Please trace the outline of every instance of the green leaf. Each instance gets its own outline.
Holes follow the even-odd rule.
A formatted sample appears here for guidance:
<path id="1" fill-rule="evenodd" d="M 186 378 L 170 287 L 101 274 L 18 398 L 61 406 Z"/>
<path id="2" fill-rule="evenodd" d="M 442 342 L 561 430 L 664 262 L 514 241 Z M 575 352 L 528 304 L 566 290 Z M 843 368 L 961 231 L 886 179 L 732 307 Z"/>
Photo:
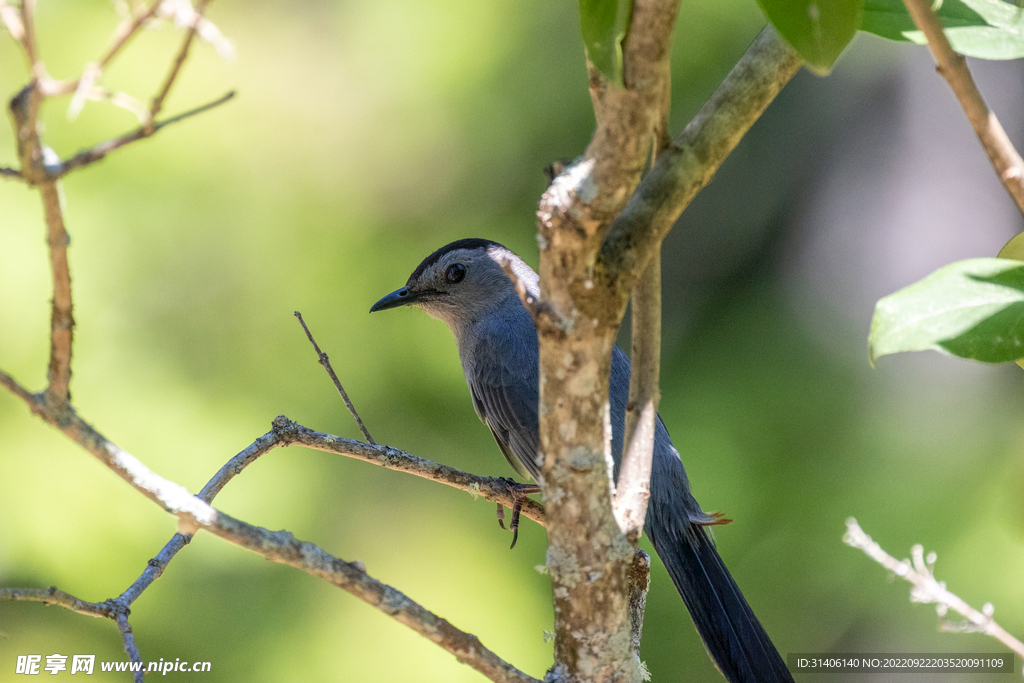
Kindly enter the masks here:
<path id="1" fill-rule="evenodd" d="M 961 357 L 992 363 L 1013 361 L 1024 357 L 1024 261 L 995 258 L 977 258 L 954 263 L 937 270 L 920 281 L 879 300 L 876 306 L 869 336 L 869 353 L 872 364 L 880 356 L 904 351 L 937 350 Z"/>
<path id="2" fill-rule="evenodd" d="M 579 0 L 581 28 L 589 59 L 609 81 L 622 84 L 622 64 L 621 41 L 625 33 L 625 28 L 619 26 L 619 0 Z"/>
<path id="3" fill-rule="evenodd" d="M 801 56 L 812 71 L 821 75 L 829 73 L 837 59 L 861 26 L 864 0 L 758 0 L 761 6 L 774 26 Z"/>
<path id="4" fill-rule="evenodd" d="M 973 57 L 998 60 L 1024 58 L 1024 9 L 1003 0 L 944 0 L 936 11 L 954 50 L 962 54 Z M 861 29 L 888 39 L 925 44 L 926 40 L 921 32 L 917 30 L 912 19 L 901 0 L 866 0 Z"/>

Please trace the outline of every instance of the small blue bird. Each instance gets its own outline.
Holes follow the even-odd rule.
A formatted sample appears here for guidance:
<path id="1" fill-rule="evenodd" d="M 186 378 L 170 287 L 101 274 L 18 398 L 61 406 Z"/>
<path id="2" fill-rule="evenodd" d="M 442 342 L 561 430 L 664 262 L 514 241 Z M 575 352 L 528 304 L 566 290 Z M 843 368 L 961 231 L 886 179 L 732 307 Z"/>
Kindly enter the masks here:
<path id="1" fill-rule="evenodd" d="M 373 312 L 413 304 L 448 325 L 456 339 L 461 362 L 477 415 L 490 429 L 505 458 L 518 473 L 538 479 L 540 473 L 538 404 L 539 364 L 537 332 L 534 323 L 500 264 L 507 263 L 531 296 L 539 300 L 539 277 L 523 260 L 498 243 L 482 239 L 462 239 L 438 249 L 419 264 L 404 287 L 382 298 L 369 310 Z M 724 521 L 703 511 L 691 493 L 685 469 L 659 415 L 656 425 L 649 504 L 644 529 L 686 604 L 708 652 L 726 679 L 733 683 L 793 682 L 792 676 L 726 568 L 705 527 Z M 630 360 L 617 345 L 613 349 L 609 393 L 613 454 L 617 476 L 623 445 L 624 419 L 629 386 Z"/>

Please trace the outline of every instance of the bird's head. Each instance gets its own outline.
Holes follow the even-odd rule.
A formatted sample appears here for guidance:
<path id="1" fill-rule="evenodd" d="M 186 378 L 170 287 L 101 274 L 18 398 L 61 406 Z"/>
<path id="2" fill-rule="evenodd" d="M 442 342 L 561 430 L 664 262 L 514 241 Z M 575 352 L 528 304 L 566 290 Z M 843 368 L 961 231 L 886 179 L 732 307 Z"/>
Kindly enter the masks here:
<path id="1" fill-rule="evenodd" d="M 506 263 L 535 298 L 539 295 L 537 275 L 527 264 L 505 247 L 493 241 L 473 238 L 456 241 L 438 249 L 421 262 L 410 276 L 405 286 L 385 296 L 371 307 L 370 313 L 406 305 L 416 305 L 431 316 L 447 323 L 456 336 L 469 325 L 504 306 L 518 304 L 518 295 L 503 268 Z"/>

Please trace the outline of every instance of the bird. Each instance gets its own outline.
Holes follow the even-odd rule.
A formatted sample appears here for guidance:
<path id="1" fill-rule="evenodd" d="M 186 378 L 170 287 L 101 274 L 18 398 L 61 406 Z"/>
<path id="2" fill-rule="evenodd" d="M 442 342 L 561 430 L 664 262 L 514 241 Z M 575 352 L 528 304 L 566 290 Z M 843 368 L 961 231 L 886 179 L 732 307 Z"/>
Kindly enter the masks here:
<path id="1" fill-rule="evenodd" d="M 454 241 L 434 251 L 417 266 L 403 287 L 381 298 L 370 308 L 370 313 L 410 305 L 447 324 L 456 339 L 460 360 L 478 418 L 489 427 L 500 450 L 515 471 L 540 482 L 538 399 L 539 373 L 538 337 L 534 322 L 504 268 L 508 267 L 529 296 L 540 300 L 539 277 L 520 257 L 497 242 L 477 237 Z M 714 663 L 730 683 L 793 682 L 791 674 L 721 559 L 706 527 L 723 522 L 719 515 L 704 512 L 692 495 L 683 463 L 659 414 L 656 421 L 650 493 L 644 530 L 677 588 Z M 630 368 L 628 357 L 616 344 L 612 352 L 609 395 L 613 458 L 617 477 L 621 457 Z"/>

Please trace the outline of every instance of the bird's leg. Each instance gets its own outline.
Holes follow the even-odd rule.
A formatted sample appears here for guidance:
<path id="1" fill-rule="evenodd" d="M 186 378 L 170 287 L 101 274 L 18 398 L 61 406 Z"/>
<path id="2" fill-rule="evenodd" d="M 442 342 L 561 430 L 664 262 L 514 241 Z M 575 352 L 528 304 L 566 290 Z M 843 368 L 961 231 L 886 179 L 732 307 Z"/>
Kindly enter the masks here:
<path id="1" fill-rule="evenodd" d="M 518 537 L 518 530 L 521 511 L 524 502 L 529 495 L 540 493 L 541 489 L 537 484 L 522 484 L 508 478 L 501 478 L 509 487 L 514 498 L 514 503 L 511 509 L 511 520 L 508 529 L 513 532 L 513 538 L 510 549 L 514 548 Z M 499 524 L 503 530 L 506 528 L 504 524 L 504 507 L 501 503 L 497 503 L 497 516 Z"/>

